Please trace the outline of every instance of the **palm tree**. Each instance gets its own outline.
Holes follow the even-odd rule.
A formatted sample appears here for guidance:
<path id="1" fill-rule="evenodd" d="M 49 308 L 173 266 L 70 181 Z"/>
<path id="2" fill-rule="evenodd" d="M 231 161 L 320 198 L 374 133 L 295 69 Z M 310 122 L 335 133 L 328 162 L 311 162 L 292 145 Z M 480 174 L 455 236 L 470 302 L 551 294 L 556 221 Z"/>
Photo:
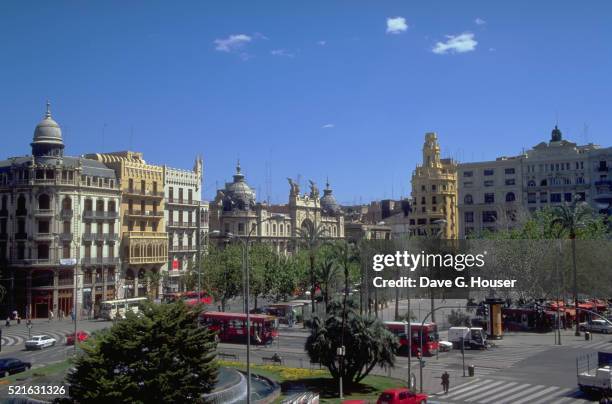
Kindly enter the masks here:
<path id="1" fill-rule="evenodd" d="M 322 243 L 322 239 L 326 236 L 326 232 L 325 228 L 318 224 L 314 224 L 308 221 L 303 224 L 301 228 L 297 230 L 297 234 L 300 240 L 300 243 L 309 251 L 309 264 L 311 285 L 311 298 L 312 314 L 314 317 L 315 309 L 316 275 L 315 261 L 317 252 Z"/>
<path id="2" fill-rule="evenodd" d="M 568 236 L 571 241 L 572 253 L 573 277 L 573 295 L 576 312 L 576 326 L 575 335 L 580 336 L 578 316 L 578 297 L 577 276 L 576 253 L 576 236 L 579 229 L 584 227 L 592 220 L 592 212 L 590 208 L 585 202 L 575 199 L 572 203 L 557 207 L 554 212 L 555 217 L 552 222 L 552 226 L 558 226 Z"/>
<path id="3" fill-rule="evenodd" d="M 317 277 L 321 285 L 322 294 L 325 307 L 325 312 L 327 315 L 330 301 L 330 289 L 337 279 L 338 277 L 339 267 L 333 258 L 329 256 L 325 256 L 318 264 L 317 269 Z"/>

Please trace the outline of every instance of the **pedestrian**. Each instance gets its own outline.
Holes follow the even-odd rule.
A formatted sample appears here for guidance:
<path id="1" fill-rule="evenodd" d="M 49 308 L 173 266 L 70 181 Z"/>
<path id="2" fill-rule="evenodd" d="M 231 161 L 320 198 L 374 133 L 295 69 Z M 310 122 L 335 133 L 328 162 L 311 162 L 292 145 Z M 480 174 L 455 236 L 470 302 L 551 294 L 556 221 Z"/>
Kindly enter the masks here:
<path id="1" fill-rule="evenodd" d="M 8 327 L 10 327 L 10 316 L 8 316 L 6 320 L 5 326 Z"/>
<path id="2" fill-rule="evenodd" d="M 54 315 L 52 310 L 49 310 L 48 319 L 48 320 L 50 323 L 53 319 Z"/>
<path id="3" fill-rule="evenodd" d="M 21 320 L 21 319 L 19 315 L 17 314 L 16 318 L 18 326 L 19 324 L 20 326 Z"/>
<path id="4" fill-rule="evenodd" d="M 13 319 L 15 319 L 16 320 L 18 316 L 18 314 L 17 310 L 15 310 L 11 313 L 13 314 Z"/>
<path id="5" fill-rule="evenodd" d="M 442 382 L 441 383 L 443 387 L 444 393 L 444 394 L 448 394 L 450 384 L 449 375 L 446 371 L 442 374 L 441 378 Z"/>

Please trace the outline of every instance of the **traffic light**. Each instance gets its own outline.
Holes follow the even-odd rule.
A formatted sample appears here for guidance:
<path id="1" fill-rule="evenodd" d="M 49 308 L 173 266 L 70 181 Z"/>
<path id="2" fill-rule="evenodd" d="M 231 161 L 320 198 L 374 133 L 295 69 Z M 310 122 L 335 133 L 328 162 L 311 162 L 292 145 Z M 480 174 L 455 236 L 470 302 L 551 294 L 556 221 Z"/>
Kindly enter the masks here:
<path id="1" fill-rule="evenodd" d="M 489 316 L 489 305 L 485 304 L 483 309 L 484 313 L 484 316 L 487 317 Z"/>

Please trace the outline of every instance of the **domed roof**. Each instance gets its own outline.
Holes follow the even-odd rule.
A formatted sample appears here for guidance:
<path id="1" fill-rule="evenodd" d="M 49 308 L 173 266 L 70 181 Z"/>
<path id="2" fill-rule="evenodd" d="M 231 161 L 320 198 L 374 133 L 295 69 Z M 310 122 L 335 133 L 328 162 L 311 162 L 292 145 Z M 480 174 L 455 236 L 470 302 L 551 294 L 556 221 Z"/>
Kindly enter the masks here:
<path id="1" fill-rule="evenodd" d="M 252 209 L 255 205 L 255 193 L 249 186 L 245 180 L 244 176 L 241 172 L 239 161 L 236 168 L 236 174 L 234 174 L 232 183 L 226 183 L 224 192 L 225 196 L 223 202 L 224 206 L 224 210 L 235 210 L 233 209 L 245 210 Z"/>
<path id="2" fill-rule="evenodd" d="M 320 200 L 322 212 L 329 215 L 336 215 L 341 213 L 341 209 L 335 198 L 332 194 L 332 189 L 329 188 L 329 182 L 327 182 L 326 187 L 324 191 L 324 195 L 323 195 Z"/>
<path id="3" fill-rule="evenodd" d="M 47 102 L 47 109 L 44 117 L 38 124 L 35 129 L 33 140 L 33 144 L 52 144 L 63 145 L 62 134 L 61 129 L 57 122 L 52 119 L 50 109 L 50 104 L 51 103 Z"/>

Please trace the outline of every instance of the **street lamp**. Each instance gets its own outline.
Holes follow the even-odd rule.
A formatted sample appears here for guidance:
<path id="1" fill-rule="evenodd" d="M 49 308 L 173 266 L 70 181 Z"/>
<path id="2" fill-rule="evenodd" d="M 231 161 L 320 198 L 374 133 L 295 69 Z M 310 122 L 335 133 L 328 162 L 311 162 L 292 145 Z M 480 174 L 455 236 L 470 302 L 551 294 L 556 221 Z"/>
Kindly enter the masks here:
<path id="1" fill-rule="evenodd" d="M 440 219 L 433 221 L 433 225 L 434 224 L 440 227 L 439 228 L 435 235 L 436 240 L 440 240 L 443 238 L 444 232 L 444 226 L 446 225 L 447 221 L 446 219 Z M 432 322 L 435 322 L 435 306 L 434 289 L 430 288 L 431 307 L 432 317 Z"/>
<path id="2" fill-rule="evenodd" d="M 257 227 L 257 225 L 252 227 L 245 238 L 242 238 L 230 232 L 224 234 L 229 238 L 239 240 L 243 246 L 243 268 L 245 280 L 245 303 L 246 317 L 247 339 L 247 348 L 246 352 L 247 362 L 247 404 L 250 404 L 251 379 L 250 364 L 250 343 L 251 333 L 249 303 L 249 277 L 248 256 L 249 242 L 253 232 Z M 282 220 L 286 218 L 286 216 L 282 214 L 274 214 L 259 222 L 259 224 L 272 220 Z"/>
<path id="3" fill-rule="evenodd" d="M 408 310 L 408 320 L 404 322 L 405 333 L 408 343 L 408 368 L 407 366 L 408 374 L 408 389 L 412 390 L 413 386 L 412 380 L 411 363 L 412 338 L 411 326 L 410 319 L 410 310 Z"/>

